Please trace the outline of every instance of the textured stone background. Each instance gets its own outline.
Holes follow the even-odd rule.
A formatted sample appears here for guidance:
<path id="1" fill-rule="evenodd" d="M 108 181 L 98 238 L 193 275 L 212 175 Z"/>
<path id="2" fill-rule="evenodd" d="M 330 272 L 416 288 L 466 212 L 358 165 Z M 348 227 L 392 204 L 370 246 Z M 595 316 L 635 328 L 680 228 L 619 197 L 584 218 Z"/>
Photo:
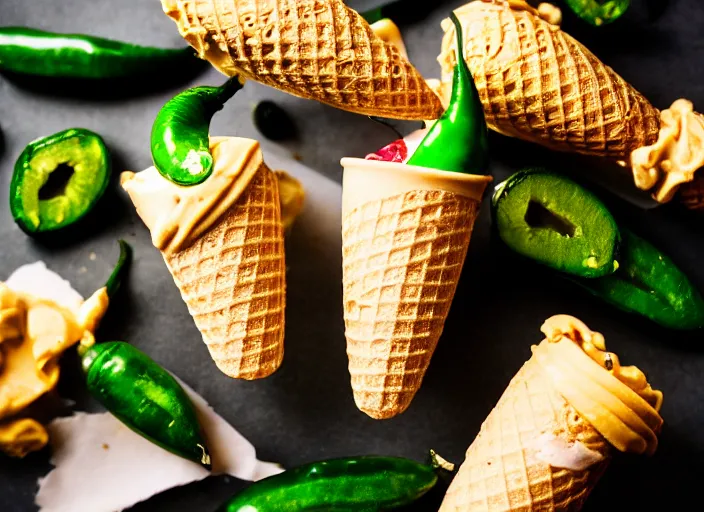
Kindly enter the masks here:
<path id="1" fill-rule="evenodd" d="M 261 98 L 275 99 L 292 114 L 300 130 L 300 139 L 280 146 L 264 141 L 265 158 L 278 167 L 290 167 L 294 153 L 320 176 L 299 170 L 309 186 L 309 202 L 287 243 L 288 291 L 286 356 L 281 370 L 260 382 L 236 382 L 217 372 L 159 255 L 125 195 L 118 190 L 117 174 L 124 169 L 139 170 L 150 165 L 148 139 L 152 121 L 163 102 L 189 85 L 222 83 L 222 76 L 205 66 L 201 73 L 183 77 L 165 88 L 149 82 L 118 90 L 81 91 L 71 94 L 37 80 L 23 85 L 0 78 L 0 126 L 5 137 L 0 156 L 0 279 L 19 265 L 41 259 L 72 282 L 86 296 L 105 280 L 116 257 L 115 239 L 122 236 L 134 245 L 136 261 L 125 291 L 104 322 L 99 338 L 129 340 L 188 382 L 256 446 L 261 459 L 278 461 L 289 467 L 317 459 L 356 454 L 389 454 L 421 459 L 430 447 L 457 463 L 513 374 L 530 355 L 529 346 L 541 339 L 539 328 L 544 319 L 556 313 L 571 313 L 605 334 L 609 348 L 619 354 L 623 363 L 639 365 L 666 395 L 662 413 L 666 422 L 659 450 L 652 459 L 624 456 L 615 461 L 589 501 L 586 510 L 677 510 L 674 501 L 698 503 L 704 451 L 701 336 L 668 332 L 591 299 L 569 283 L 505 254 L 490 234 L 490 217 L 486 203 L 475 231 L 461 283 L 444 333 L 422 388 L 407 413 L 385 422 L 373 421 L 355 409 L 349 387 L 341 311 L 339 208 L 340 157 L 363 155 L 395 138 L 393 131 L 366 118 L 293 97 L 251 82 L 214 119 L 211 134 L 259 137 L 250 120 L 250 109 Z M 24 145 L 36 138 L 77 125 L 102 133 L 113 154 L 115 182 L 95 217 L 102 225 L 87 227 L 79 239 L 44 246 L 26 237 L 11 221 L 6 198 L 13 165 Z M 704 109 L 704 7 L 699 0 L 674 0 L 659 21 L 648 21 L 646 0 L 633 0 L 632 10 L 616 24 L 596 30 L 565 12 L 564 26 L 662 109 L 683 96 Z M 0 23 L 99 35 L 151 45 L 177 46 L 182 43 L 173 23 L 163 15 L 157 0 L 0 0 Z M 641 210 L 595 187 L 623 224 L 654 241 L 704 288 L 702 221 L 673 207 Z M 408 8 L 400 23 L 412 61 L 428 77 L 439 75 L 440 20 L 462 1 L 426 2 L 426 18 Z M 18 461 L 0 457 L 0 511 L 11 512 L 32 510 L 37 478 L 49 471 L 47 450 Z M 492 173 L 498 181 L 524 165 L 545 165 L 561 170 L 594 175 L 595 169 L 583 159 L 565 158 L 523 143 L 492 135 Z M 210 510 L 245 484 L 222 476 L 167 492 L 133 509 L 140 512 Z M 77 402 L 77 409 L 101 410 L 85 393 L 74 356 L 65 357 L 60 394 Z M 431 496 L 415 510 L 437 509 Z M 417 127 L 412 123 L 395 123 L 404 132 Z"/>

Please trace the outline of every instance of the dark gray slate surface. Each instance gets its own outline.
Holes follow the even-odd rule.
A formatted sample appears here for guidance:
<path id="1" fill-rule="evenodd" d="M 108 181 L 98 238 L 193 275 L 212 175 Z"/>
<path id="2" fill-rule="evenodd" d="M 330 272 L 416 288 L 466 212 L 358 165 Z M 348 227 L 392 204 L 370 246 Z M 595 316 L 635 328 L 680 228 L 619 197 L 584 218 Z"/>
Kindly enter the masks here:
<path id="1" fill-rule="evenodd" d="M 529 355 L 529 345 L 540 340 L 539 328 L 544 319 L 556 313 L 572 313 L 606 335 L 608 345 L 627 364 L 637 364 L 666 395 L 662 413 L 666 422 L 659 451 L 653 458 L 622 457 L 615 461 L 587 504 L 586 510 L 686 510 L 671 501 L 697 503 L 704 474 L 701 463 L 704 450 L 701 334 L 685 335 L 666 331 L 608 308 L 561 280 L 533 266 L 512 260 L 491 237 L 487 204 L 478 222 L 463 276 L 446 329 L 424 383 L 409 411 L 384 423 L 372 420 L 356 410 L 349 389 L 341 311 L 339 236 L 339 188 L 321 176 L 304 215 L 288 241 L 288 294 L 286 355 L 283 367 L 273 377 L 257 382 L 237 382 L 216 370 L 164 265 L 126 197 L 114 185 L 96 217 L 106 225 L 86 230 L 81 240 L 46 246 L 28 239 L 11 221 L 6 199 L 0 200 L 0 279 L 21 264 L 43 259 L 87 295 L 106 278 L 116 256 L 115 238 L 124 237 L 135 246 L 136 262 L 123 296 L 105 319 L 100 338 L 129 340 L 188 382 L 256 446 L 260 457 L 290 466 L 333 456 L 375 453 L 421 458 L 430 446 L 458 463 L 514 372 Z M 208 68 L 164 89 L 152 88 L 135 96 L 124 90 L 66 95 L 52 85 L 47 93 L 0 79 L 0 125 L 5 138 L 0 157 L 0 196 L 6 198 L 13 162 L 30 140 L 70 127 L 81 126 L 101 132 L 113 152 L 115 173 L 149 166 L 148 137 L 154 114 L 167 99 L 186 86 L 223 81 L 218 73 Z M 688 98 L 704 109 L 704 8 L 698 0 L 676 0 L 656 23 L 647 21 L 646 0 L 635 0 L 631 12 L 615 25 L 594 30 L 567 14 L 564 26 L 663 109 L 679 96 Z M 292 97 L 251 83 L 214 119 L 212 134 L 258 137 L 249 118 L 250 107 L 260 98 L 276 99 L 295 117 L 301 135 L 298 141 L 279 146 L 264 141 L 265 155 L 300 156 L 304 164 L 339 182 L 341 156 L 361 156 L 395 138 L 392 131 L 365 118 Z M 162 14 L 157 0 L 0 0 L 0 23 L 95 34 L 147 44 L 177 47 L 182 43 L 173 23 Z M 621 222 L 657 243 L 704 289 L 702 221 L 673 207 L 642 211 L 596 189 L 612 207 Z M 0 511 L 9 512 L 32 510 L 37 478 L 49 471 L 47 450 L 20 461 L 0 457 Z M 460 1 L 433 2 L 424 22 L 413 16 L 401 24 L 411 58 L 425 76 L 438 76 L 439 22 Z M 210 510 L 245 483 L 221 477 L 170 491 L 134 508 L 138 511 Z M 492 173 L 499 180 L 521 166 L 541 164 L 568 171 L 585 168 L 584 160 L 560 157 L 527 144 L 492 135 Z M 74 358 L 66 357 L 60 390 L 63 396 L 76 400 L 78 409 L 101 410 L 84 392 Z M 415 509 L 434 510 L 432 499 Z M 406 132 L 414 125 L 397 123 Z"/>

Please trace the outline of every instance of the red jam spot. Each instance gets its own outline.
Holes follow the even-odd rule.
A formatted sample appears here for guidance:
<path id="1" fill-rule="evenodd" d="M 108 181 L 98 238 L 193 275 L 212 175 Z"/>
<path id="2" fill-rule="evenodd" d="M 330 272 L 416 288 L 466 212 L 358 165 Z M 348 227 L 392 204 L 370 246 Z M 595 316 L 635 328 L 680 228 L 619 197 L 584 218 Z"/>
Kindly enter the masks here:
<path id="1" fill-rule="evenodd" d="M 406 159 L 408 151 L 405 141 L 403 139 L 399 139 L 382 148 L 375 153 L 368 154 L 364 159 L 373 160 L 395 162 L 401 163 Z"/>

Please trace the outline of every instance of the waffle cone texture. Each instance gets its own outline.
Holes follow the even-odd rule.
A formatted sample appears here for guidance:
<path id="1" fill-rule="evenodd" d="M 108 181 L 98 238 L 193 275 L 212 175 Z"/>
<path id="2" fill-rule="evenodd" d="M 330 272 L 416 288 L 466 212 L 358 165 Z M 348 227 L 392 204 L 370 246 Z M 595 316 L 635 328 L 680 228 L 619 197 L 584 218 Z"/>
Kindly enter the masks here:
<path id="1" fill-rule="evenodd" d="M 454 11 L 462 25 L 465 44 L 463 51 L 483 103 L 487 125 L 496 131 L 555 149 L 626 160 L 634 149 L 651 144 L 657 140 L 659 128 L 659 112 L 643 96 L 575 39 L 538 16 L 536 11 L 522 2 L 499 0 L 482 0 L 469 3 Z M 454 27 L 448 19 L 442 22 L 445 34 L 439 59 L 443 72 L 443 82 L 449 82 L 456 57 Z"/>
<path id="2" fill-rule="evenodd" d="M 277 178 L 263 163 L 237 202 L 207 231 L 190 246 L 171 254 L 164 253 L 164 259 L 218 368 L 230 377 L 250 380 L 266 377 L 278 369 L 283 358 L 285 291 L 285 272 L 284 241 Z"/>
<path id="3" fill-rule="evenodd" d="M 237 75 L 263 83 L 294 95 L 319 101 L 341 109 L 362 114 L 402 119 L 436 119 L 444 111 L 439 99 L 416 70 L 401 54 L 397 48 L 376 36 L 366 21 L 356 12 L 346 6 L 342 0 L 162 0 L 164 12 L 177 23 L 180 33 L 197 51 L 200 57 L 209 61 L 227 76 Z"/>
<path id="4" fill-rule="evenodd" d="M 578 511 L 610 462 L 613 448 L 592 425 L 588 422 L 558 393 L 549 377 L 545 375 L 533 356 L 516 374 L 495 407 L 484 422 L 478 435 L 467 451 L 465 459 L 449 488 L 439 512 L 504 512 L 553 511 L 557 512 Z M 570 443 L 578 442 L 603 456 L 601 461 L 581 471 L 553 467 L 536 456 L 536 440 L 545 433 L 552 434 Z"/>
<path id="5" fill-rule="evenodd" d="M 342 215 L 344 314 L 351 381 L 355 401 L 359 409 L 375 419 L 390 418 L 406 410 L 419 388 L 443 329 L 464 263 L 474 223 L 478 213 L 480 201 L 442 190 L 414 190 L 379 199 L 364 202 Z"/>

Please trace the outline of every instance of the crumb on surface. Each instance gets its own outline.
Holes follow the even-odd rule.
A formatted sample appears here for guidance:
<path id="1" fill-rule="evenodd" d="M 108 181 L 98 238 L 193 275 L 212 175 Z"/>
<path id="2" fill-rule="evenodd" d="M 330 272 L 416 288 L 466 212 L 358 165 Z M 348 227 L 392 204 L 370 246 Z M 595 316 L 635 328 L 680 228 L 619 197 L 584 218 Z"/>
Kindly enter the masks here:
<path id="1" fill-rule="evenodd" d="M 89 254 L 89 258 L 91 261 L 95 261 L 97 258 L 97 256 L 95 252 L 90 252 Z"/>
<path id="2" fill-rule="evenodd" d="M 560 8 L 550 3 L 545 2 L 538 4 L 538 12 L 540 17 L 549 23 L 553 25 L 560 25 L 562 20 L 562 14 Z"/>
<path id="3" fill-rule="evenodd" d="M 298 152 L 294 152 L 293 151 L 292 156 L 295 159 L 293 160 L 299 161 L 299 162 L 303 160 L 303 156 Z"/>
<path id="4" fill-rule="evenodd" d="M 109 449 L 109 445 L 105 443 L 102 444 L 102 449 L 107 451 Z"/>

